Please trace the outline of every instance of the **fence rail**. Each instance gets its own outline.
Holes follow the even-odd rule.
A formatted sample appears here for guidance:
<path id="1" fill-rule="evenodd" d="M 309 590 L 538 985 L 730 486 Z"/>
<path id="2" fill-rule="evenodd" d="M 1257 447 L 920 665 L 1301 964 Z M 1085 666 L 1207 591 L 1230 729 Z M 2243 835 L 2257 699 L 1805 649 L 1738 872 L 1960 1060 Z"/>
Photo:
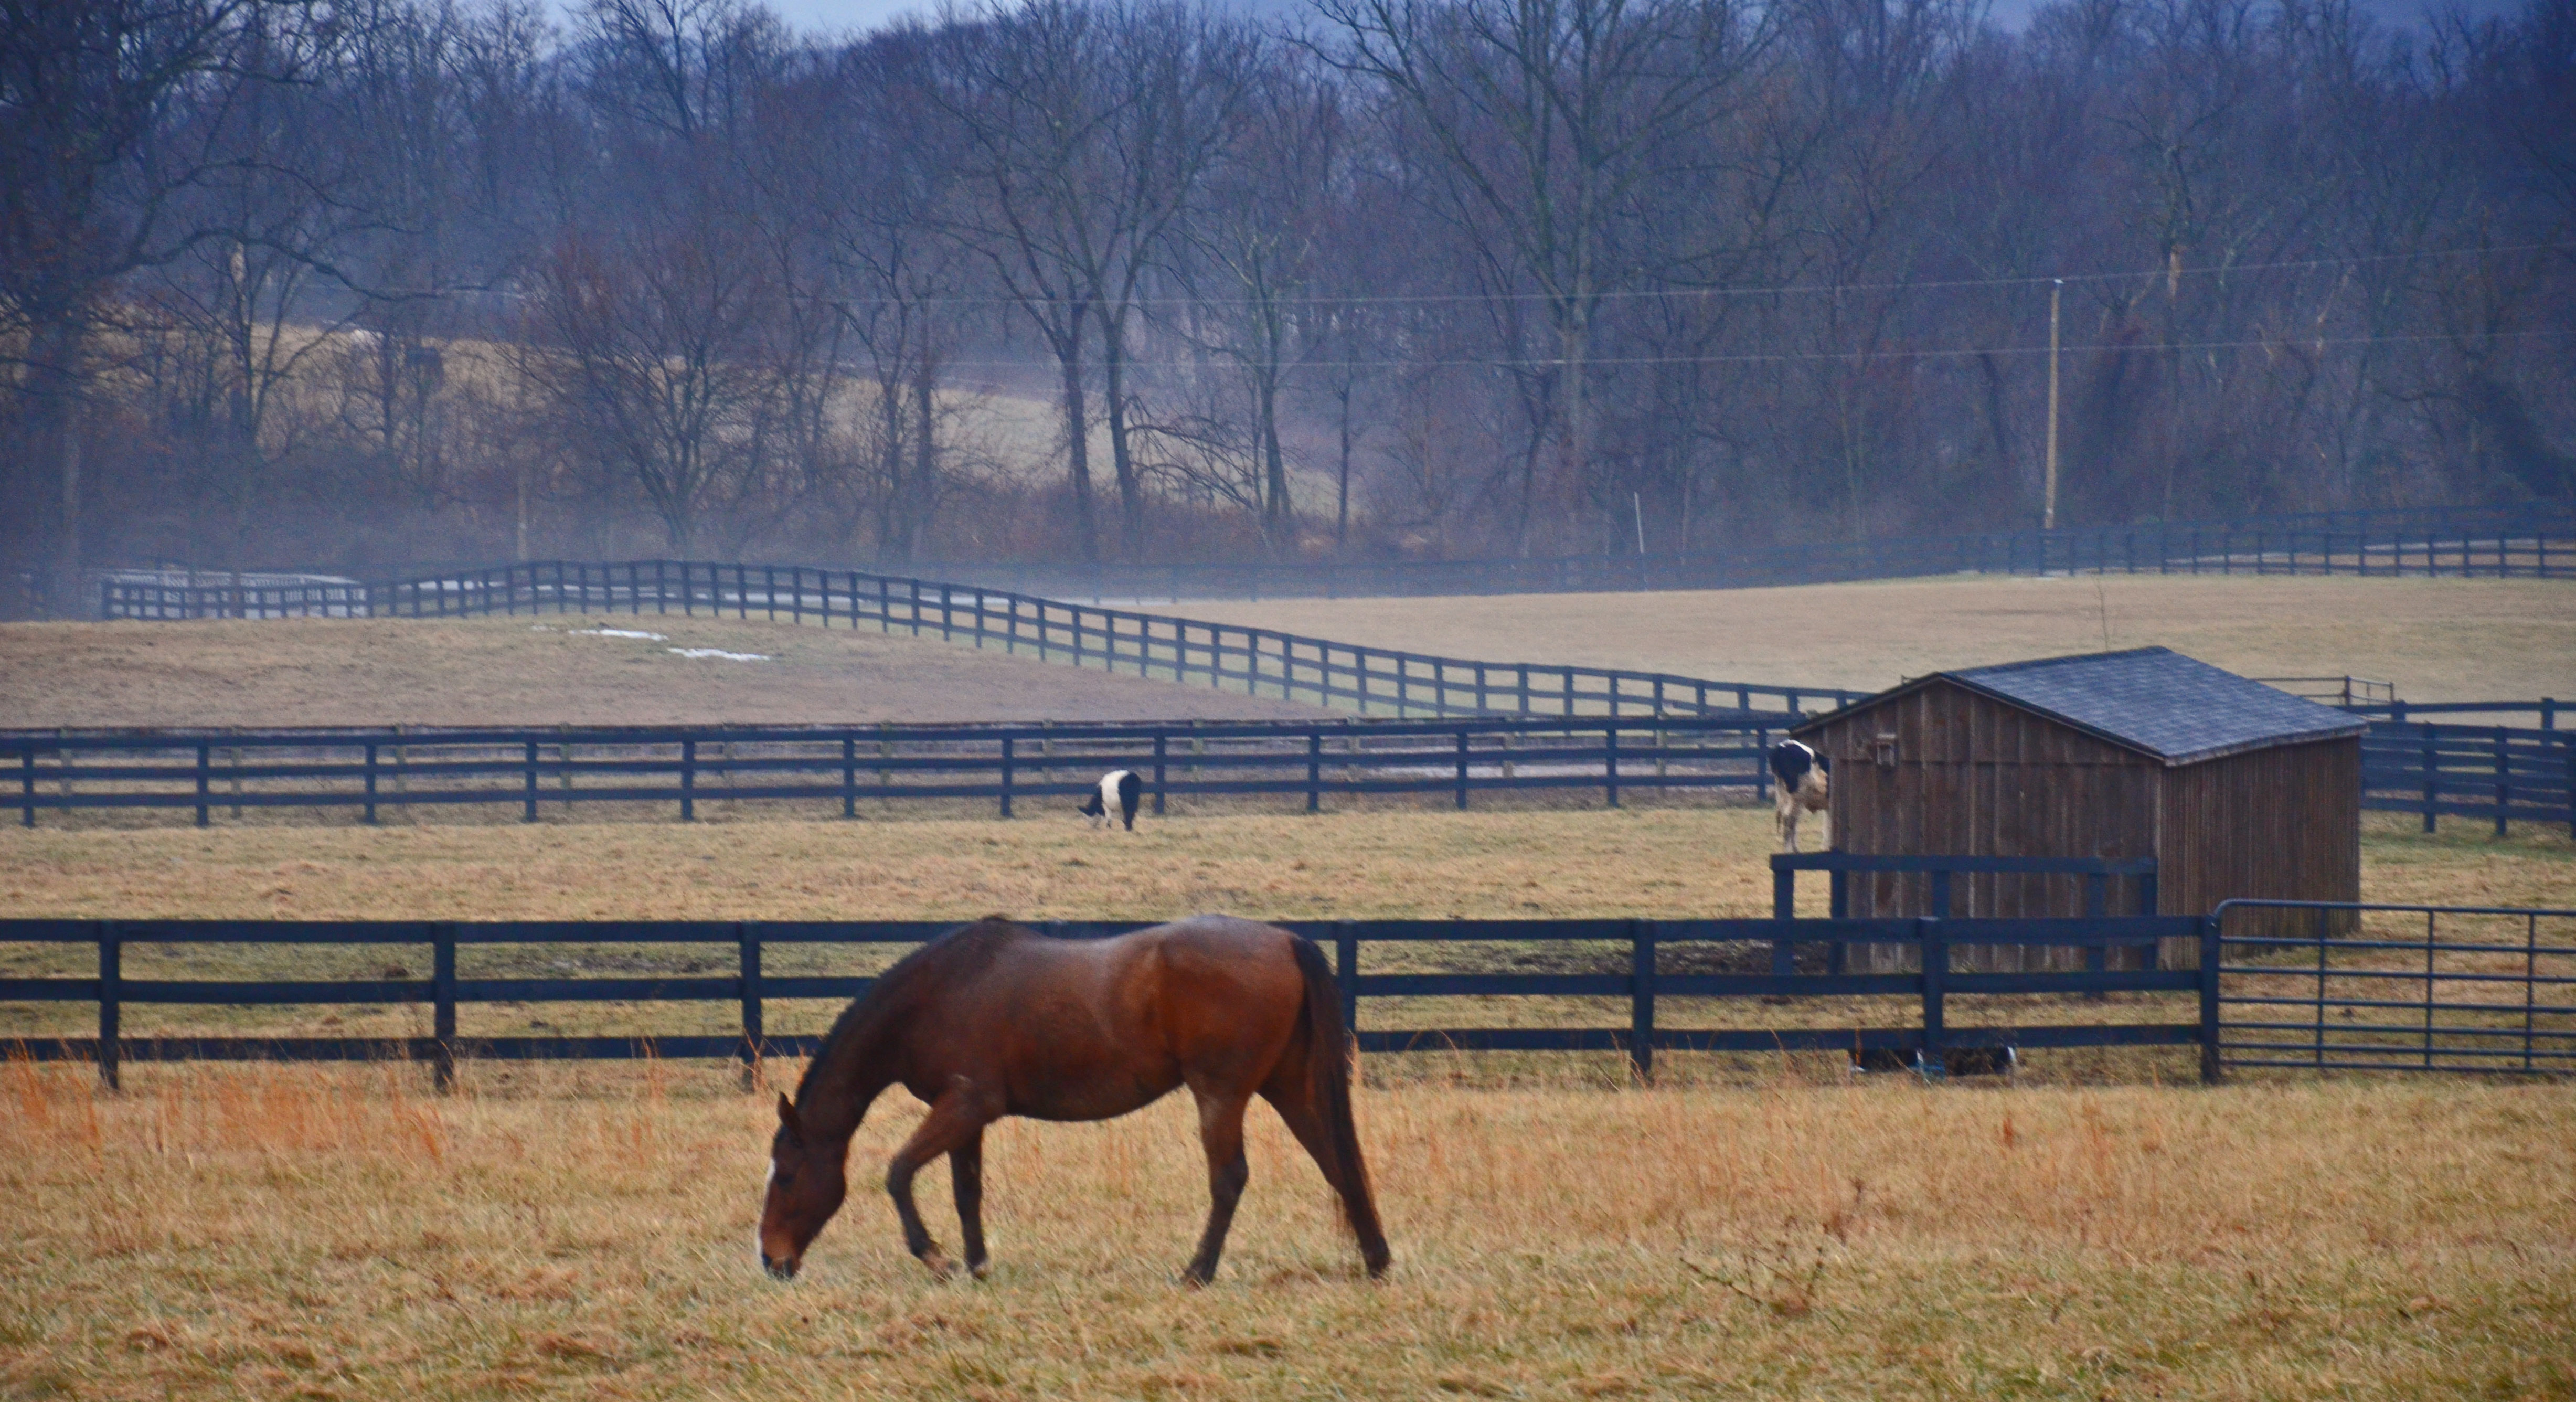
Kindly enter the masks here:
<path id="1" fill-rule="evenodd" d="M 99 583 L 102 617 L 140 619 L 346 617 L 439 618 L 560 614 L 758 618 L 931 637 L 1064 663 L 1371 714 L 1442 716 L 1718 715 L 1784 717 L 1846 704 L 1864 693 L 1835 689 L 1717 681 L 1607 668 L 1450 658 L 1332 641 L 1276 631 L 1081 604 L 966 584 L 815 568 L 654 560 L 602 563 L 548 561 L 385 583 L 315 583 L 202 587 L 106 578 Z"/>
<path id="2" fill-rule="evenodd" d="M 1260 563 L 1098 567 L 957 563 L 938 566 L 944 573 L 1037 594 L 1095 599 L 1332 597 L 1636 591 L 1762 587 L 1964 573 L 2022 575 L 2086 573 L 2254 575 L 2319 574 L 2576 578 L 2576 509 L 2555 502 L 2491 506 L 2318 512 L 2098 528 L 1885 538 L 1858 542 L 1826 540 L 1712 551 L 1430 562 Z"/>
<path id="3" fill-rule="evenodd" d="M 762 1057 L 811 1053 L 820 1038 L 770 1032 L 766 1004 L 781 999 L 859 997 L 873 982 L 866 975 L 780 975 L 763 971 L 763 950 L 776 945 L 917 945 L 952 926 L 917 922 L 554 922 L 528 923 L 0 920 L 0 944 L 90 945 L 97 953 L 93 975 L 0 978 L 0 1002 L 94 1003 L 96 1036 L 12 1038 L 7 1050 L 38 1060 L 93 1060 L 111 1088 L 129 1059 L 424 1060 L 445 1088 L 461 1057 L 505 1060 L 655 1056 L 740 1059 L 747 1072 Z M 2132 992 L 2185 994 L 2201 986 L 2197 972 L 2152 967 L 2157 941 L 2196 934 L 2206 923 L 2189 917 L 2070 921 L 1524 920 L 1282 922 L 1333 951 L 1345 1018 L 1362 1050 L 1622 1051 L 1647 1076 L 1657 1050 L 1893 1052 L 1936 1067 L 1946 1052 L 1967 1048 L 2192 1045 L 2204 1040 L 2200 1023 L 1956 1024 L 1949 999 L 1994 994 Z M 135 979 L 124 975 L 125 954 L 137 946 L 276 944 L 428 947 L 431 977 L 305 980 Z M 262 1006 L 423 1005 L 432 1019 L 428 1037 L 127 1036 L 122 1020 L 127 1006 Z M 738 1008 L 739 1031 L 725 1035 L 596 1037 L 460 1036 L 457 1010 L 478 1003 L 714 1002 Z M 459 950 L 487 946 L 641 944 L 713 946 L 736 961 L 726 975 L 589 978 L 460 977 Z M 1630 1014 L 1626 1027 L 1368 1027 L 1359 1012 L 1364 999 L 1454 997 L 1625 998 Z M 1860 996 L 1905 999 L 1918 1014 L 1911 1025 L 1829 1028 L 1675 1026 L 1658 1014 L 1658 999 L 1765 999 Z M 1368 946 L 1456 946 L 1498 942 L 1627 947 L 1625 973 L 1369 972 Z M 1689 972 L 1665 959 L 1685 946 L 1837 946 L 1846 942 L 1905 943 L 1921 952 L 1916 973 L 1868 974 L 1799 971 Z M 2149 967 L 2106 971 L 1982 974 L 1953 971 L 1948 950 L 1964 943 L 2145 948 Z M 1113 935 L 1141 924 L 1052 922 L 1042 928 L 1067 939 Z"/>
<path id="4" fill-rule="evenodd" d="M 796 802 L 855 818 L 859 802 L 988 802 L 1005 819 L 1031 800 L 1086 797 L 1106 769 L 1137 771 L 1156 814 L 1179 797 L 1295 797 L 1313 812 L 1330 796 L 1421 794 L 1465 809 L 1478 792 L 1596 791 L 1613 807 L 1634 790 L 1743 791 L 1758 801 L 1769 797 L 1768 726 L 1728 718 L 1542 719 L 1170 722 L 1137 724 L 700 728 L 670 727 L 92 732 L 0 732 L 0 798 L 31 828 L 45 811 L 185 810 L 203 827 L 220 811 L 337 808 L 373 824 L 387 810 L 468 806 L 515 808 L 526 823 L 575 805 L 642 804 L 693 821 L 708 802 Z"/>
<path id="5" fill-rule="evenodd" d="M 2254 1068 L 2318 1070 L 2576 1072 L 2576 910 L 2229 901 L 2211 916 L 2216 958 L 2204 1016 L 2219 1069 Z"/>

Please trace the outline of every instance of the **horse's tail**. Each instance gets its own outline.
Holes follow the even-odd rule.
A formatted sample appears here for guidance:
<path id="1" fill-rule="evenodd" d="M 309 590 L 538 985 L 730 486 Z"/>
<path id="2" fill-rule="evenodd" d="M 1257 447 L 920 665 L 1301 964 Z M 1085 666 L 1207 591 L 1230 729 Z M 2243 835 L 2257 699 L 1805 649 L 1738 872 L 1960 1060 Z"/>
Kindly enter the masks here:
<path id="1" fill-rule="evenodd" d="M 1309 1045 L 1308 1063 L 1313 1104 L 1324 1116 L 1334 1164 L 1333 1175 L 1370 1276 L 1382 1274 L 1391 1258 L 1374 1202 L 1373 1191 L 1356 1132 L 1350 1092 L 1350 1030 L 1345 1026 L 1339 987 L 1321 950 L 1311 941 L 1297 936 L 1292 941 L 1303 981 Z"/>

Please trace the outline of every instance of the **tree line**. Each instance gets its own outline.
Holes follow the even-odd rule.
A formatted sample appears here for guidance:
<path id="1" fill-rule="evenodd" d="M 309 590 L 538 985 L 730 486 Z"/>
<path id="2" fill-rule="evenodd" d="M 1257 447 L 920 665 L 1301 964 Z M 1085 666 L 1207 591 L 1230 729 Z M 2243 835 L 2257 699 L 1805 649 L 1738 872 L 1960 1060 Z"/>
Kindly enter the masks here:
<path id="1" fill-rule="evenodd" d="M 849 36 L 797 32 L 747 0 L 592 0 L 565 15 L 517 0 L 26 0 L 0 7 L 0 557 L 28 607 L 70 599 L 81 570 L 106 562 L 365 567 L 531 555 L 792 553 L 816 561 L 1324 559 L 1650 551 L 2037 524 L 2050 499 L 2066 525 L 2312 508 L 2569 496 L 2576 469 L 2576 0 L 2392 26 L 2340 0 L 2058 0 L 2009 30 L 1972 0 L 1321 0 L 1257 16 L 1190 0 L 1003 0 Z"/>

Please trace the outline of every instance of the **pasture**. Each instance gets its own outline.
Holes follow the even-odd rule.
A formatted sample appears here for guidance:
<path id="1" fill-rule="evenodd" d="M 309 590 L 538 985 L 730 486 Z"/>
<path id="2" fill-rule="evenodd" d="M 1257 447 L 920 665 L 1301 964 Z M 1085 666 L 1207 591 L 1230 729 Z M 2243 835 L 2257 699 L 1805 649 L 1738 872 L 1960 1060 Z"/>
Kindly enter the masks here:
<path id="1" fill-rule="evenodd" d="M 1878 690 L 1927 672 L 2080 652 L 2161 644 L 2246 676 L 2351 675 L 2392 681 L 2409 702 L 2576 697 L 2576 581 L 2329 577 L 1961 577 L 1725 591 L 1181 603 L 1160 611 L 1379 646 L 1493 660 L 1533 660 L 1669 672 L 1696 677 Z"/>
<path id="2" fill-rule="evenodd" d="M 901 720 L 996 721 L 1307 717 L 1328 714 L 1310 706 L 1074 668 L 908 636 L 780 623 L 648 615 L 453 620 L 325 619 L 0 624 L 0 715 L 10 727 L 444 725 L 806 724 Z"/>
<path id="3" fill-rule="evenodd" d="M 1104 1125 L 1001 1124 L 986 1141 L 987 1213 L 997 1259 L 991 1281 L 937 1285 L 903 1253 L 883 1194 L 860 1188 L 789 1287 L 761 1278 L 750 1247 L 770 1111 L 714 1072 L 665 1066 L 552 1072 L 545 1085 L 427 1100 L 399 1073 L 152 1067 L 123 1096 L 99 1098 L 77 1068 L 0 1067 L 0 1397 L 1199 1398 L 1442 1397 L 2566 1398 L 2576 1391 L 2565 1331 L 2576 1314 L 2576 1089 L 2454 1081 L 2070 1090 L 1811 1084 L 1787 1075 L 1753 1091 L 1410 1088 L 1361 1092 L 1357 1110 L 1397 1258 L 1386 1281 L 1364 1283 L 1317 1176 L 1265 1109 L 1251 1118 L 1251 1183 L 1223 1271 L 1205 1292 L 1173 1284 L 1204 1207 L 1204 1171 L 1181 1103 Z M 920 1114 L 898 1090 L 860 1133 L 855 1159 L 879 1163 Z M 933 1230 L 954 1242 L 943 1174 L 922 1179 Z"/>
<path id="4" fill-rule="evenodd" d="M 1173 1282 L 1205 1211 L 1206 1175 L 1183 1103 L 1103 1125 L 1000 1124 L 984 1153 L 994 1278 L 938 1285 L 904 1254 L 874 1171 L 922 1112 L 898 1090 L 860 1132 L 851 1201 L 789 1287 L 761 1278 L 750 1242 L 772 1114 L 714 1063 L 465 1066 L 456 1096 L 433 1097 L 419 1068 L 136 1065 L 113 1096 L 84 1067 L 0 1063 L 0 1398 L 1427 1397 L 2576 1398 L 2576 1086 L 2462 1078 L 2253 1078 L 2206 1090 L 2163 1055 L 2049 1063 L 2011 1085 L 1847 1079 L 1826 1057 L 1677 1058 L 1655 1088 L 1627 1084 L 1612 1057 L 1369 1057 L 1357 1105 L 1397 1263 L 1367 1284 L 1317 1175 L 1265 1108 L 1250 1118 L 1252 1181 L 1216 1284 L 1190 1293 Z M 1768 811 L 1716 806 L 1180 813 L 1127 834 L 1090 833 L 1065 803 L 1023 819 L 755 820 L 711 798 L 704 822 L 0 829 L 0 916 L 822 919 L 1126 918 L 1211 909 L 1276 918 L 1767 914 Z M 506 618 L 465 623 L 237 623 L 0 629 L 0 706 L 43 724 L 782 719 L 1167 713 L 1173 688 L 935 644 L 761 624 L 647 620 L 666 642 L 541 633 Z M 1193 608 L 1357 641 L 1872 687 L 1914 670 L 2101 646 L 2094 580 L 1983 580 L 1686 595 L 1409 601 L 1372 623 L 1373 602 Z M 2375 673 L 2413 699 L 2573 693 L 2568 586 L 2373 580 L 2198 581 L 2248 593 L 2128 596 L 2183 581 L 2102 581 L 2114 647 L 2161 641 L 2243 671 Z M 2412 831 L 2411 817 L 2369 815 L 2363 841 L 2365 899 L 2576 906 L 2576 847 L 2562 829 Z M 474 1032 L 619 1030 L 631 1007 L 480 1008 Z M 297 953 L 189 950 L 198 977 L 262 976 Z M 0 1007 L 0 1034 L 77 1026 L 82 1008 Z M 349 1010 L 351 1033 L 407 1031 L 419 1008 Z M 668 645 L 773 654 L 776 671 L 660 653 Z M 920 1180 L 934 1233 L 954 1244 L 944 1173 Z M 647 967 L 654 952 L 565 952 L 591 969 Z M 234 1031 L 279 1011 L 165 1010 Z M 813 1030 L 831 1008 L 780 1008 L 773 1031 Z M 1831 1011 L 1764 1006 L 1745 1016 L 1830 1019 Z M 677 1031 L 695 1008 L 668 1004 L 648 1020 Z M 52 956 L 0 947 L 0 973 Z M 1305 710 L 1192 690 L 1209 704 Z"/>

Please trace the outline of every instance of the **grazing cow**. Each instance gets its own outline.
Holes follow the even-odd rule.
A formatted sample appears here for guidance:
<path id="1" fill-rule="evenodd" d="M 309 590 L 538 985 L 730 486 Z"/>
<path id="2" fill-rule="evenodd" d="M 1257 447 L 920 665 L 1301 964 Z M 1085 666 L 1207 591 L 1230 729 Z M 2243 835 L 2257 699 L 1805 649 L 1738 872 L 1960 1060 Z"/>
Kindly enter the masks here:
<path id="1" fill-rule="evenodd" d="M 1104 775 L 1083 807 L 1077 811 L 1090 818 L 1095 829 L 1114 812 L 1126 830 L 1132 832 L 1141 794 L 1141 780 L 1136 773 L 1126 770 L 1117 770 Z"/>
<path id="2" fill-rule="evenodd" d="M 1806 744 L 1791 740 L 1775 745 L 1768 758 L 1775 780 L 1776 819 L 1781 841 L 1788 851 L 1798 851 L 1797 832 L 1802 812 L 1824 812 L 1828 802 L 1828 761 Z"/>

